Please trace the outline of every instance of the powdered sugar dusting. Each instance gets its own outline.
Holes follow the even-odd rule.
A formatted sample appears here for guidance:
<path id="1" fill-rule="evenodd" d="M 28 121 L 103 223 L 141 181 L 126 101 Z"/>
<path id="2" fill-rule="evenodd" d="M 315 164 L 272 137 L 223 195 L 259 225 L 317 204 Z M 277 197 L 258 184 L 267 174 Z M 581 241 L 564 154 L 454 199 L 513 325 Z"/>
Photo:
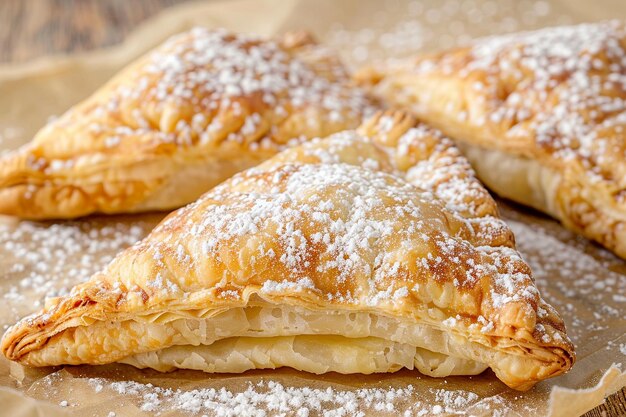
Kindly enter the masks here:
<path id="1" fill-rule="evenodd" d="M 496 134 L 506 148 L 508 142 L 533 141 L 534 152 L 538 154 L 547 153 L 556 160 L 576 160 L 585 168 L 593 181 L 617 182 L 622 185 L 621 159 L 624 151 L 622 138 L 626 123 L 626 54 L 623 41 L 626 36 L 624 25 L 618 21 L 549 28 L 536 31 L 487 38 L 473 42 L 468 60 L 460 59 L 458 54 L 445 54 L 432 59 L 425 59 L 418 64 L 416 71 L 426 74 L 437 70 L 473 81 L 472 88 L 478 92 L 472 100 L 487 113 L 474 112 L 467 122 L 473 125 L 491 124 L 502 127 L 503 131 Z"/>
<path id="2" fill-rule="evenodd" d="M 322 141 L 314 141 L 302 147 L 302 152 L 309 157 L 314 156 L 327 163 L 269 162 L 240 174 L 206 194 L 203 198 L 171 217 L 155 230 L 156 237 L 147 239 L 136 248 L 140 251 L 147 250 L 155 256 L 173 251 L 167 248 L 198 247 L 214 262 L 230 262 L 222 256 L 226 253 L 246 253 L 246 268 L 261 284 L 261 294 L 307 292 L 334 302 L 360 305 L 401 304 L 407 297 L 417 297 L 427 304 L 433 295 L 428 285 L 411 285 L 418 277 L 443 283 L 450 282 L 458 293 L 474 287 L 483 279 L 492 279 L 491 290 L 480 308 L 486 318 L 474 325 L 484 333 L 497 333 L 494 314 L 506 304 L 519 301 L 535 303 L 538 296 L 527 267 L 514 249 L 486 243 L 476 237 L 474 228 L 467 220 L 477 213 L 472 205 L 461 205 L 467 213 L 460 213 L 453 209 L 462 204 L 451 191 L 437 192 L 445 181 L 458 181 L 457 188 L 465 181 L 476 181 L 462 168 L 462 175 L 455 171 L 455 155 L 436 157 L 431 163 L 431 172 L 422 176 L 412 175 L 413 183 L 405 181 L 401 172 L 389 167 L 389 154 L 359 135 L 340 133 Z M 344 150 L 368 147 L 370 158 L 352 161 L 357 165 L 343 164 Z M 249 283 L 233 279 L 228 283 L 227 296 L 236 297 Z M 423 254 L 414 258 L 397 256 L 399 250 L 415 251 Z M 437 297 L 434 302 L 437 307 L 445 308 L 451 300 Z M 364 167 L 369 165 L 387 167 L 396 175 Z M 185 292 L 185 277 L 171 277 Z M 192 269 L 196 266 L 177 256 L 177 261 Z M 375 156 L 379 157 L 377 165 L 368 161 Z M 415 141 L 417 133 L 410 130 L 408 134 Z M 486 216 L 487 223 L 500 219 Z M 442 165 L 436 165 L 437 158 L 444 160 Z M 177 228 L 175 234 L 167 232 L 173 227 Z M 287 156 L 301 151 L 294 148 Z M 285 277 L 283 281 L 277 281 L 274 276 Z M 216 280 L 215 285 L 221 288 L 222 282 Z M 281 154 L 277 160 L 289 158 Z M 457 154 L 456 160 L 465 161 Z M 151 293 L 154 288 L 143 288 Z M 266 267 L 271 262 L 271 271 Z"/>
<path id="3" fill-rule="evenodd" d="M 149 137 L 151 141 L 173 143 L 180 146 L 220 144 L 223 140 L 253 146 L 270 146 L 281 123 L 292 113 L 312 108 L 330 122 L 336 123 L 348 118 L 357 120 L 370 110 L 371 103 L 363 92 L 351 85 L 344 69 L 331 52 L 321 46 L 310 44 L 301 48 L 251 35 L 234 34 L 224 30 L 211 30 L 199 27 L 171 38 L 145 58 L 129 77 L 113 85 L 105 100 L 90 110 L 88 115 L 93 121 L 89 127 L 90 133 L 103 138 L 106 149 L 123 146 L 127 139 Z M 68 123 L 72 116 L 72 112 L 55 122 L 61 125 Z M 118 126 L 115 115 L 123 116 L 124 122 Z M 280 138 L 281 146 L 292 137 Z M 311 126 L 303 126 L 303 134 Z M 243 120 L 234 123 L 233 118 Z M 85 114 L 75 115 L 84 118 Z"/>

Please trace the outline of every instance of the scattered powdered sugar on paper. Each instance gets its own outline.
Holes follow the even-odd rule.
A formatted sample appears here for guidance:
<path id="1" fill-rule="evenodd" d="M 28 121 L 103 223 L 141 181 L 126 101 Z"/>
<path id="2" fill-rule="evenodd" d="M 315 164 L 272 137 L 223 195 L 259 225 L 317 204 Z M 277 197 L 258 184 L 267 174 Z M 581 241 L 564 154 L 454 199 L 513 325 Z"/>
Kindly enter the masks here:
<path id="1" fill-rule="evenodd" d="M 339 23 L 335 23 L 325 38 L 326 42 L 339 51 L 348 62 L 354 65 L 364 65 L 380 58 L 410 56 L 425 51 L 439 50 L 467 43 L 474 37 L 497 33 L 506 33 L 518 31 L 522 29 L 537 28 L 549 25 L 571 23 L 572 18 L 560 10 L 558 15 L 553 14 L 551 4 L 547 1 L 488 0 L 479 2 L 458 0 L 414 0 L 412 1 L 383 1 L 377 2 L 378 7 L 375 13 L 359 16 L 363 22 L 357 27 L 352 27 Z"/>
<path id="2" fill-rule="evenodd" d="M 364 388 L 351 390 L 332 388 L 289 387 L 275 381 L 265 380 L 255 383 L 248 383 L 235 392 L 225 388 L 218 389 L 210 388 L 185 390 L 159 387 L 149 383 L 145 384 L 133 381 L 111 382 L 101 378 L 90 378 L 86 381 L 95 393 L 101 393 L 109 390 L 134 400 L 140 410 L 157 414 L 165 410 L 175 410 L 191 415 L 242 416 L 263 416 L 277 415 L 341 417 L 374 415 L 413 417 L 450 414 L 465 415 L 463 409 L 478 402 L 480 396 L 470 391 L 437 389 L 429 389 L 429 394 L 433 395 L 437 403 L 433 404 L 423 401 L 407 401 L 415 393 L 415 387 L 410 384 L 402 388 Z"/>
<path id="3" fill-rule="evenodd" d="M 623 316 L 624 307 L 617 308 L 616 303 L 625 303 L 615 298 L 614 294 L 626 294 L 626 277 L 621 273 L 612 271 L 611 264 L 615 260 L 610 258 L 606 261 L 584 252 L 582 248 L 564 242 L 541 227 L 528 225 L 516 220 L 507 220 L 515 234 L 518 248 L 532 268 L 534 277 L 543 297 L 562 314 L 568 326 L 568 335 L 579 348 L 588 345 L 600 338 L 604 338 L 603 332 L 609 330 L 609 324 Z M 585 299 L 584 303 L 570 301 Z M 585 344 L 580 338 L 584 334 Z M 554 280 L 554 276 L 563 278 Z M 599 271 L 603 274 L 599 278 Z"/>
<path id="4" fill-rule="evenodd" d="M 154 221 L 121 222 L 97 220 L 63 222 L 52 224 L 23 221 L 16 224 L 10 223 L 0 223 L 0 256 L 4 261 L 7 269 L 3 271 L 3 280 L 12 282 L 2 296 L 5 303 L 11 306 L 16 318 L 35 309 L 40 308 L 44 297 L 51 297 L 67 294 L 72 286 L 83 281 L 106 265 L 116 253 L 140 240 L 154 225 Z"/>
<path id="5" fill-rule="evenodd" d="M 479 399 L 478 395 L 472 392 L 464 391 L 452 391 L 444 390 L 440 389 L 435 391 L 435 396 L 436 400 L 443 404 L 446 408 L 450 407 L 459 409 L 465 407 Z"/>

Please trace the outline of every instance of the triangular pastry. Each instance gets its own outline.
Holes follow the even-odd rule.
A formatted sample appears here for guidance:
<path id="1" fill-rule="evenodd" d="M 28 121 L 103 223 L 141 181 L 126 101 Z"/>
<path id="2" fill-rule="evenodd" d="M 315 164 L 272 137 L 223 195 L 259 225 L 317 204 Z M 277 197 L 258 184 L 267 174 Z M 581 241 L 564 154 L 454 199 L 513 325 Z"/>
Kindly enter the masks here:
<path id="1" fill-rule="evenodd" d="M 280 150 L 299 141 L 357 127 L 365 114 L 371 111 L 372 102 L 353 84 L 337 57 L 302 33 L 290 33 L 274 41 L 217 30 L 197 28 L 172 38 L 125 69 L 94 94 L 40 130 L 28 145 L 0 160 L 0 213 L 35 219 L 77 217 L 96 212 L 107 213 L 134 212 L 177 208 L 195 200 L 203 193 L 235 173 L 265 160 Z"/>
<path id="2" fill-rule="evenodd" d="M 165 371 L 183 367 L 211 372 L 242 372 L 250 369 L 288 367 L 315 373 L 331 372 L 354 373 L 392 372 L 404 367 L 432 376 L 475 375 L 489 367 L 509 386 L 523 391 L 543 379 L 568 371 L 575 358 L 561 318 L 539 295 L 528 266 L 514 248 L 513 235 L 498 215 L 496 206 L 451 141 L 400 113 L 375 116 L 356 131 L 346 131 L 284 151 L 266 162 L 232 177 L 193 203 L 169 215 L 147 238 L 123 252 L 102 272 L 74 288 L 68 296 L 52 299 L 41 313 L 25 318 L 5 333 L 1 347 L 7 358 L 30 366 L 123 363 Z"/>
<path id="3" fill-rule="evenodd" d="M 567 227 L 605 246 L 626 259 L 626 31 L 623 22 L 612 21 L 567 27 L 550 28 L 532 32 L 499 36 L 478 40 L 469 46 L 415 59 L 403 60 L 365 69 L 357 75 L 360 80 L 373 86 L 378 94 L 394 104 L 408 107 L 423 120 L 437 127 L 456 140 L 484 183 L 499 195 L 538 209 L 558 219 Z"/>

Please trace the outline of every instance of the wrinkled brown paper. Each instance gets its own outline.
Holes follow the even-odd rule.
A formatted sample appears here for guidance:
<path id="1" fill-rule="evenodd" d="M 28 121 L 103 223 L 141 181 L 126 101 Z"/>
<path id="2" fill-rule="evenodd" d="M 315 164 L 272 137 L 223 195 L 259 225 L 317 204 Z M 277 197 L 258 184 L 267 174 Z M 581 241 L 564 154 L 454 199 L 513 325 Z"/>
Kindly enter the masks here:
<path id="1" fill-rule="evenodd" d="M 535 415 L 572 416 L 586 412 L 601 403 L 604 397 L 626 385 L 626 374 L 618 368 L 623 365 L 626 347 L 626 324 L 624 319 L 626 263 L 564 230 L 553 221 L 503 202 L 501 211 L 516 233 L 519 248 L 533 268 L 541 292 L 562 314 L 577 349 L 578 359 L 571 373 L 539 384 L 529 392 L 519 393 L 506 388 L 488 371 L 477 377 L 434 379 L 405 370 L 392 374 L 352 377 L 333 374 L 318 376 L 287 370 L 256 372 L 239 375 L 213 375 L 184 371 L 167 374 L 137 370 L 127 366 L 79 367 L 37 370 L 27 369 L 0 359 L 0 414 L 14 416 L 106 415 L 113 410 L 118 416 L 151 415 L 140 409 L 141 395 L 119 394 L 107 388 L 97 392 L 89 384 L 89 378 L 102 378 L 108 382 L 131 380 L 185 390 L 197 388 L 222 387 L 239 393 L 251 382 L 274 380 L 286 386 L 346 390 L 361 388 L 400 388 L 412 384 L 415 389 L 411 395 L 396 402 L 393 416 L 418 404 L 437 404 L 437 393 L 443 390 L 478 394 L 477 399 L 456 411 L 477 415 Z M 435 0 L 409 4 L 405 1 L 380 1 L 234 0 L 187 4 L 169 10 L 140 27 L 120 46 L 77 56 L 46 58 L 22 65 L 0 67 L 0 150 L 12 149 L 27 141 L 50 116 L 58 114 L 89 94 L 129 61 L 173 34 L 195 25 L 201 25 L 269 35 L 291 29 L 307 29 L 338 49 L 348 63 L 355 64 L 363 60 L 363 53 L 347 47 L 353 34 L 368 44 L 367 56 L 375 58 L 437 48 L 456 41 L 447 34 L 460 26 L 468 37 L 563 23 L 600 20 L 626 15 L 626 4 L 619 0 L 597 0 L 593 2 L 559 0 L 546 5 L 536 1 L 521 0 L 508 10 L 499 3 L 490 19 L 492 24 L 463 21 L 463 10 L 459 10 L 460 22 L 436 22 L 428 12 L 430 6 L 443 4 Z M 64 247 L 62 242 L 41 244 L 55 223 L 20 223 L 14 219 L 0 218 L 4 239 L 0 244 L 0 293 L 5 295 L 0 305 L 0 323 L 3 328 L 39 308 L 43 293 L 18 284 L 36 270 L 39 278 L 50 279 L 52 289 L 66 288 L 88 276 L 74 276 L 68 273 L 83 261 L 86 273 L 106 262 L 112 255 L 149 231 L 162 218 L 160 214 L 134 216 L 101 217 L 57 225 L 86 247 Z M 428 31 L 403 51 L 397 45 L 388 49 L 376 38 L 389 27 L 398 33 L 397 21 L 406 20 L 407 7 L 413 11 L 412 21 L 430 20 Z M 521 27 L 510 28 L 507 14 L 519 13 L 526 7 L 535 8 L 540 17 L 521 18 Z M 58 247 L 67 260 L 53 256 L 29 258 L 27 254 Z M 494 1 L 471 1 L 473 7 L 494 8 Z M 89 239 L 100 239 L 97 248 L 88 250 Z M 181 411 L 161 410 L 161 416 L 179 415 Z M 17 288 L 21 296 L 14 299 L 6 295 Z M 112 229 L 131 238 L 115 239 Z M 25 269 L 15 268 L 15 263 L 27 265 Z M 80 260 L 85 250 L 91 258 Z M 11 239 L 19 239 L 19 251 Z M 70 407 L 57 406 L 67 400 Z M 41 259 L 47 259 L 48 265 L 41 265 Z M 459 1 L 449 0 L 452 8 Z"/>

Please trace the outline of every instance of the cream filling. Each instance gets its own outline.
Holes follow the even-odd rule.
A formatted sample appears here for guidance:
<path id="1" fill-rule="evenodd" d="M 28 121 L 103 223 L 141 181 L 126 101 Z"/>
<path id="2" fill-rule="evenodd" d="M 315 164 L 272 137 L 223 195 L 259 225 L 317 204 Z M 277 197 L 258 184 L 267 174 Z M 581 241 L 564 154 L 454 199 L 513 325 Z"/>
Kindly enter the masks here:
<path id="1" fill-rule="evenodd" d="M 186 313 L 197 317 L 181 317 L 179 313 L 168 312 L 142 318 L 152 323 L 141 332 L 150 340 L 163 339 L 164 348 L 123 357 L 117 361 L 143 368 L 147 367 L 165 372 L 177 368 L 201 370 L 207 372 L 237 373 L 252 369 L 272 369 L 285 366 L 313 373 L 335 372 L 344 373 L 357 373 L 394 372 L 403 367 L 418 370 L 427 375 L 442 377 L 452 375 L 475 375 L 486 369 L 488 365 L 476 359 L 482 349 L 462 337 L 424 323 L 415 323 L 366 312 L 332 311 L 317 311 L 291 306 L 258 305 L 239 308 L 231 308 L 210 317 L 201 317 L 207 314 L 200 311 Z"/>
<path id="2" fill-rule="evenodd" d="M 435 377 L 443 377 L 451 375 L 476 375 L 487 369 L 486 365 L 433 352 L 410 345 L 372 337 L 354 339 L 341 336 L 323 335 L 297 335 L 299 336 L 259 337 L 236 337 L 220 340 L 210 345 L 192 346 L 175 346 L 157 351 L 138 354 L 124 358 L 121 362 L 140 368 L 151 368 L 161 371 L 170 371 L 178 368 L 199 370 L 214 373 L 239 373 L 254 369 L 274 369 L 287 366 L 302 371 L 318 374 L 329 372 L 336 372 L 344 374 L 359 373 L 366 374 L 386 372 L 394 372 L 402 368 L 417 369 L 424 374 Z"/>

